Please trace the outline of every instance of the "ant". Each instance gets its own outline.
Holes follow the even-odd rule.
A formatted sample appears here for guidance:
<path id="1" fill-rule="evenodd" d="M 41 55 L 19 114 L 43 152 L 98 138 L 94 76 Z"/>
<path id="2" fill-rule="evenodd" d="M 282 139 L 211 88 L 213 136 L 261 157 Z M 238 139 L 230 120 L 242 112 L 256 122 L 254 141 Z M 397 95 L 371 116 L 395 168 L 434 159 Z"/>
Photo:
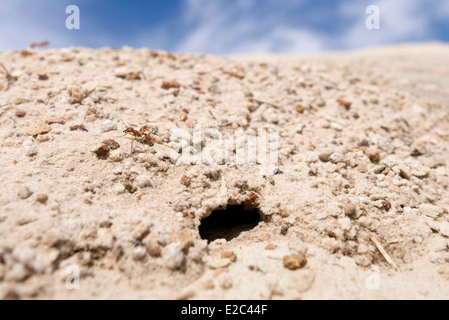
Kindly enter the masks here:
<path id="1" fill-rule="evenodd" d="M 151 146 L 152 142 L 151 134 L 156 134 L 158 130 L 157 128 L 152 126 L 146 125 L 143 126 L 138 130 L 135 129 L 126 125 L 123 120 L 121 120 L 124 125 L 125 125 L 125 129 L 123 132 L 125 135 L 130 134 L 133 138 L 131 144 L 131 155 L 133 152 L 133 145 L 136 140 L 142 143 L 146 143 Z"/>

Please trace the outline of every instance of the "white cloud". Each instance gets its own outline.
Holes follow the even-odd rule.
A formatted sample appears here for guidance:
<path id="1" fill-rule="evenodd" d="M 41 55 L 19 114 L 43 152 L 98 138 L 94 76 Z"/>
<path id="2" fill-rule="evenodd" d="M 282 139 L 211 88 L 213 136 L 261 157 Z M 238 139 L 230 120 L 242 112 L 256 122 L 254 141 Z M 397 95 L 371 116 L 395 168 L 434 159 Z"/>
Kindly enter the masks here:
<path id="1" fill-rule="evenodd" d="M 81 32 L 68 32 L 65 28 L 65 11 L 64 0 L 55 4 L 55 0 L 17 0 L 11 1 L 1 0 L 2 4 L 0 8 L 0 50 L 7 50 L 24 48 L 33 42 L 49 40 L 54 47 L 70 46 L 79 43 L 92 46 L 113 45 L 149 46 L 160 49 L 197 53 L 282 52 L 300 52 L 355 48 L 363 46 L 373 46 L 408 41 L 430 40 L 434 37 L 433 20 L 446 21 L 449 16 L 449 0 L 413 0 L 362 0 L 355 2 L 351 0 L 338 1 L 337 7 L 327 6 L 319 10 L 307 11 L 307 4 L 313 0 L 244 0 L 185 0 L 178 16 L 154 26 L 146 26 L 136 32 L 121 36 L 114 34 L 104 26 L 92 24 L 87 26 L 83 22 L 83 10 L 81 6 Z M 371 4 L 379 5 L 381 12 L 381 30 L 366 30 L 365 25 L 365 7 Z M 335 8 L 334 17 L 328 14 Z M 88 7 L 88 3 L 84 2 L 83 7 Z M 313 4 L 315 10 L 319 4 Z M 299 16 L 292 16 L 292 12 Z"/>
<path id="2" fill-rule="evenodd" d="M 329 25 L 325 31 L 305 26 L 301 21 L 288 21 L 283 18 L 289 11 L 294 9 L 300 13 L 304 1 L 283 1 L 282 5 L 278 2 L 268 1 L 271 5 L 264 11 L 258 10 L 258 14 L 254 14 L 260 4 L 253 0 L 240 1 L 202 0 L 189 0 L 184 21 L 194 24 L 191 31 L 176 48 L 177 51 L 223 53 L 248 52 L 298 52 L 343 49 L 383 45 L 409 41 L 418 41 L 431 40 L 435 34 L 432 28 L 432 20 L 436 17 L 446 17 L 449 13 L 449 0 L 435 0 L 431 2 L 424 0 L 392 0 L 362 1 L 355 2 L 350 0 L 340 1 L 335 12 L 335 19 L 346 25 L 338 34 L 329 29 L 333 21 L 328 21 Z M 367 17 L 365 11 L 366 7 L 372 4 L 379 6 L 381 17 L 381 30 L 366 30 L 365 21 Z"/>
<path id="3" fill-rule="evenodd" d="M 73 3 L 82 4 L 82 0 L 60 0 L 57 2 L 53 0 L 41 0 L 37 1 L 27 0 L 17 0 L 11 1 L 2 0 L 0 8 L 0 50 L 12 50 L 23 49 L 34 43 L 44 41 L 49 41 L 51 46 L 56 48 L 73 46 L 74 44 L 83 42 L 86 46 L 101 46 L 104 42 L 114 43 L 115 35 L 107 30 L 88 30 L 83 22 L 83 6 L 80 5 L 81 15 L 81 30 L 67 30 L 65 22 L 68 15 L 65 11 L 67 5 Z"/>
<path id="4" fill-rule="evenodd" d="M 364 7 L 360 6 L 360 13 L 354 21 L 353 25 L 343 34 L 337 38 L 336 46 L 344 48 L 352 48 L 364 46 L 372 46 L 406 41 L 426 39 L 430 33 L 429 17 L 423 14 L 423 7 L 428 2 L 424 0 L 417 0 L 413 1 L 405 0 L 382 0 L 372 3 L 379 7 L 380 11 L 380 30 L 368 30 L 365 26 L 365 21 L 366 17 Z M 354 8 L 354 4 L 349 2 L 342 2 L 340 11 L 347 14 L 348 18 L 354 17 L 355 12 L 348 8 Z"/>
<path id="5" fill-rule="evenodd" d="M 187 5 L 187 11 L 184 21 L 195 24 L 192 31 L 188 35 L 177 47 L 176 51 L 198 52 L 207 53 L 266 52 L 266 51 L 277 52 L 320 50 L 324 48 L 323 36 L 318 32 L 297 27 L 292 27 L 282 21 L 282 16 L 291 9 L 302 5 L 302 1 L 286 1 L 280 6 L 278 2 L 270 1 L 270 9 L 261 15 L 253 14 L 259 5 L 258 1 L 251 0 L 237 1 L 228 1 L 188 0 Z"/>
<path id="6" fill-rule="evenodd" d="M 1 32 L 0 41 L 0 50 L 10 50 L 24 48 L 34 42 L 49 40 L 53 43 L 57 43 L 61 46 L 71 45 L 62 32 L 65 28 L 65 11 L 61 12 L 61 28 L 55 28 L 56 21 L 48 18 L 58 16 L 58 7 L 54 5 L 53 1 L 46 0 L 38 1 L 15 0 L 13 1 L 2 1 L 0 9 L 0 28 Z"/>
<path id="7" fill-rule="evenodd" d="M 233 52 L 297 52 L 321 51 L 325 45 L 325 37 L 320 34 L 320 33 L 307 30 L 292 28 L 284 26 L 280 26 L 275 28 L 269 33 L 258 39 L 252 39 L 245 43 L 239 45 L 233 48 Z"/>

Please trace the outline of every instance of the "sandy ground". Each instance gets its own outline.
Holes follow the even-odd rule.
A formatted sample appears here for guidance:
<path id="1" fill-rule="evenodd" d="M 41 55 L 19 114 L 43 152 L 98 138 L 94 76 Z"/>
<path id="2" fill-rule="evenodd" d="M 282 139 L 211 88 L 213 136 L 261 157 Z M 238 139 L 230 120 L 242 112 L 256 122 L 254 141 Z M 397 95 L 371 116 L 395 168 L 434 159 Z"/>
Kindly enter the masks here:
<path id="1" fill-rule="evenodd" d="M 124 48 L 119 50 L 101 49 L 30 50 L 0 53 L 0 61 L 6 69 L 0 72 L 0 299 L 51 299 L 55 298 L 134 299 L 449 299 L 449 192 L 449 112 L 449 45 L 425 44 L 342 53 L 296 56 L 196 56 Z M 213 211 L 235 205 L 257 210 L 260 222 L 232 227 L 238 216 L 229 214 L 229 220 L 200 234 L 200 225 Z M 278 142 L 276 162 L 254 157 L 246 142 L 266 131 L 271 142 Z M 136 130 L 144 125 L 141 136 L 149 139 L 135 141 L 132 155 L 130 135 L 124 136 L 122 119 Z M 210 161 L 195 161 L 187 151 L 201 146 Z M 388 263 L 373 242 L 375 236 L 397 266 Z M 219 144 L 231 141 L 223 152 Z M 201 126 L 203 135 L 192 134 Z M 218 240 L 207 242 L 205 234 Z"/>

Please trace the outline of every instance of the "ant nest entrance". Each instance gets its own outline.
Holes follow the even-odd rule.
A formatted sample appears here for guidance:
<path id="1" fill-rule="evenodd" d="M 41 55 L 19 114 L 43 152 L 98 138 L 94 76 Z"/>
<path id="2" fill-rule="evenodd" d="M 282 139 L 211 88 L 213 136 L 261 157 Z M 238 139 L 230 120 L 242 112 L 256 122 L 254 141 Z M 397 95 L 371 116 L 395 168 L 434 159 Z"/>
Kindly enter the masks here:
<path id="1" fill-rule="evenodd" d="M 238 237 L 242 233 L 247 232 L 255 228 L 264 219 L 263 215 L 258 208 L 251 205 L 243 204 L 230 204 L 229 202 L 226 208 L 213 210 L 211 214 L 207 217 L 202 219 L 199 228 L 199 233 L 202 239 L 206 240 L 210 243 L 218 239 L 224 239 L 228 241 Z"/>

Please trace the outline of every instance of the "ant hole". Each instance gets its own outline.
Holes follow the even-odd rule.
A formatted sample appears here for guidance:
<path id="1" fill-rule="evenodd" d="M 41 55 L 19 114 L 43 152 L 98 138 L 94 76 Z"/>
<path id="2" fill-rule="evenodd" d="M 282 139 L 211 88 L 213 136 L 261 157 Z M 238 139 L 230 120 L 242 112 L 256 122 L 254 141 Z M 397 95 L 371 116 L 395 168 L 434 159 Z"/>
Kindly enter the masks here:
<path id="1" fill-rule="evenodd" d="M 223 239 L 229 241 L 239 236 L 243 232 L 251 230 L 257 226 L 262 219 L 258 210 L 253 208 L 247 208 L 243 205 L 228 205 L 226 209 L 222 210 L 216 210 L 212 211 L 211 215 L 201 221 L 201 225 L 199 227 L 199 233 L 202 239 L 208 240 L 208 243 L 218 239 Z"/>

